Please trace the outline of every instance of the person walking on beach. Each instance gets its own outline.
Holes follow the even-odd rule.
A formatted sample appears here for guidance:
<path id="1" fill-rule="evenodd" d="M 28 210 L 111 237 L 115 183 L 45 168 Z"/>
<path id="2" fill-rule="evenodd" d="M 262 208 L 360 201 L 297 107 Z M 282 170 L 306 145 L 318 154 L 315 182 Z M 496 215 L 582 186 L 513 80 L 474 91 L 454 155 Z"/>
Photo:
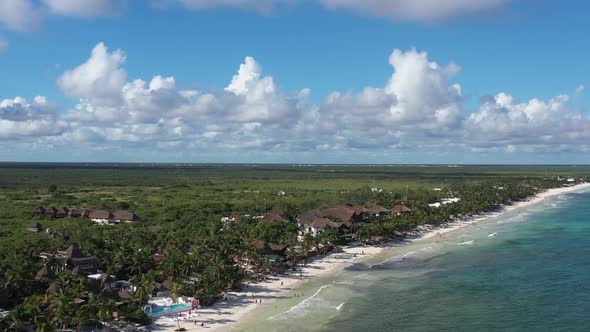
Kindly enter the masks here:
<path id="1" fill-rule="evenodd" d="M 283 281 L 281 281 L 281 286 L 283 286 Z"/>

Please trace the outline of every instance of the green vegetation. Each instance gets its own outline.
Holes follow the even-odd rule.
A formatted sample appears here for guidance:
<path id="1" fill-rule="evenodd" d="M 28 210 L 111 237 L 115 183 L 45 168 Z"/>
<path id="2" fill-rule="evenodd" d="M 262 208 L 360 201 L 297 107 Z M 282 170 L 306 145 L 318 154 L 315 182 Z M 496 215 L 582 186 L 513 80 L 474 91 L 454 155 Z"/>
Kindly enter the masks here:
<path id="1" fill-rule="evenodd" d="M 493 209 L 534 194 L 538 191 L 565 184 L 557 177 L 588 177 L 590 167 L 556 166 L 350 166 L 346 165 L 304 166 L 270 165 L 150 165 L 0 164 L 0 306 L 11 310 L 10 315 L 0 322 L 0 330 L 12 330 L 28 325 L 40 330 L 97 326 L 114 319 L 142 324 L 150 321 L 140 308 L 152 292 L 151 285 L 172 278 L 171 297 L 195 296 L 205 304 L 212 304 L 226 290 L 239 290 L 244 280 L 252 280 L 287 269 L 309 256 L 327 252 L 335 245 L 353 241 L 373 242 L 394 239 L 422 224 L 442 224 L 463 216 Z M 351 234 L 340 234 L 331 230 L 313 238 L 308 234 L 298 239 L 299 228 L 295 221 L 297 215 L 305 210 L 342 204 L 361 205 L 373 203 L 390 208 L 401 202 L 411 208 L 413 213 L 369 219 L 353 227 Z M 115 302 L 111 296 L 95 289 L 81 276 L 66 270 L 51 278 L 34 278 L 44 265 L 59 271 L 59 263 L 39 258 L 41 252 L 54 253 L 76 243 L 85 254 L 95 257 L 98 269 L 136 286 L 126 299 Z M 97 226 L 85 218 L 51 219 L 31 216 L 37 206 L 119 210 L 131 210 L 141 218 L 140 222 L 111 226 Z M 242 218 L 234 222 L 221 222 L 221 217 L 233 215 L 261 215 L 270 210 L 282 210 L 290 221 L 273 223 L 251 218 Z M 275 259 L 251 245 L 256 239 L 288 246 L 283 259 Z M 448 196 L 461 197 L 461 202 L 430 209 L 427 204 Z M 42 223 L 43 231 L 38 233 L 27 232 L 27 225 L 34 221 Z M 49 228 L 54 232 L 52 237 L 44 232 Z M 374 186 L 384 190 L 380 192 L 370 190 Z"/>

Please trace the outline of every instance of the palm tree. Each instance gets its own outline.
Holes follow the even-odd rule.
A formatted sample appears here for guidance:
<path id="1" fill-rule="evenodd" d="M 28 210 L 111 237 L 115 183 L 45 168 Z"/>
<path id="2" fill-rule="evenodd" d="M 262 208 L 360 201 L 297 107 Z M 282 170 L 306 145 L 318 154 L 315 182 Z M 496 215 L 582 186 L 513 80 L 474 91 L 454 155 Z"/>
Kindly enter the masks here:
<path id="1" fill-rule="evenodd" d="M 175 282 L 174 282 L 171 287 L 170 291 L 171 293 L 171 297 L 175 304 L 176 303 L 177 303 L 178 298 L 182 295 L 183 290 L 183 286 L 181 283 Z"/>
<path id="2" fill-rule="evenodd" d="M 286 258 L 289 266 L 294 270 L 296 269 L 296 265 L 298 256 L 298 253 L 296 249 L 292 247 L 289 247 L 287 250 L 286 254 Z"/>
<path id="3" fill-rule="evenodd" d="M 151 257 L 144 251 L 134 251 L 130 258 L 130 263 L 131 265 L 129 271 L 130 275 L 140 276 L 147 272 L 151 268 L 152 262 Z"/>
<path id="4" fill-rule="evenodd" d="M 148 289 L 148 284 L 146 283 L 142 283 L 138 285 L 137 285 L 133 291 L 131 293 L 131 298 L 133 302 L 137 303 L 139 309 L 140 307 L 141 309 L 141 305 L 146 302 L 146 300 L 149 294 Z"/>
<path id="5" fill-rule="evenodd" d="M 71 321 L 71 315 L 74 310 L 73 299 L 69 296 L 62 290 L 60 290 L 59 294 L 58 294 L 50 299 L 50 303 L 51 311 L 50 310 L 51 321 L 58 325 L 62 330 L 69 326 Z"/>
<path id="6" fill-rule="evenodd" d="M 220 256 L 215 256 L 211 262 L 210 262 L 208 267 L 207 270 L 212 277 L 213 277 L 215 282 L 219 284 L 222 281 L 223 275 L 225 268 L 225 263 Z"/>
<path id="7" fill-rule="evenodd" d="M 94 294 L 90 293 L 87 300 L 85 304 L 81 305 L 74 313 L 73 322 L 79 330 L 82 326 L 91 326 L 93 327 L 101 325 L 98 317 L 99 307 L 99 301 Z"/>

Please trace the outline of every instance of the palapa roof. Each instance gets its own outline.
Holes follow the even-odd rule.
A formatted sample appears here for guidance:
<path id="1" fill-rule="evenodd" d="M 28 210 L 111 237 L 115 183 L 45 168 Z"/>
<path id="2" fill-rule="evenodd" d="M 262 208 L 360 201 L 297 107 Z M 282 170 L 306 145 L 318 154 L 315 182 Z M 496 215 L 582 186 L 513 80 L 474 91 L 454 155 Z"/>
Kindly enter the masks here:
<path id="1" fill-rule="evenodd" d="M 159 292 L 165 291 L 169 289 L 165 287 L 164 287 L 162 283 L 154 282 L 153 282 L 149 285 L 148 289 L 150 293 L 153 293 L 154 291 Z"/>
<path id="2" fill-rule="evenodd" d="M 45 266 L 38 271 L 35 278 L 37 280 L 41 280 L 45 278 L 50 279 L 51 279 L 55 278 L 55 274 L 51 268 L 45 265 Z"/>
<path id="3" fill-rule="evenodd" d="M 130 291 L 126 290 L 121 290 L 116 294 L 122 299 L 128 299 L 132 298 L 132 293 Z"/>
<path id="4" fill-rule="evenodd" d="M 94 219 L 107 219 L 107 220 L 112 218 L 112 214 L 109 211 L 105 210 L 92 210 L 88 215 L 89 218 Z"/>
<path id="5" fill-rule="evenodd" d="M 50 295 L 54 295 L 59 293 L 61 289 L 61 284 L 57 283 L 59 282 L 53 282 L 46 291 L 46 294 Z"/>
<path id="6" fill-rule="evenodd" d="M 82 270 L 80 266 L 80 265 L 76 266 L 72 271 L 72 273 L 78 275 L 82 275 Z"/>
<path id="7" fill-rule="evenodd" d="M 101 284 L 110 283 L 113 279 L 110 275 L 106 273 L 102 273 L 97 279 L 98 280 L 102 283 Z"/>
<path id="8" fill-rule="evenodd" d="M 261 240 L 255 240 L 251 242 L 251 246 L 256 249 L 261 250 L 262 250 L 267 254 L 279 254 L 286 250 L 286 246 L 284 245 L 272 243 Z"/>
<path id="9" fill-rule="evenodd" d="M 129 221 L 133 221 L 137 220 L 137 217 L 133 212 L 124 210 L 118 210 L 120 211 L 116 211 L 112 212 L 112 216 L 114 220 Z"/>
<path id="10" fill-rule="evenodd" d="M 95 261 L 94 257 L 88 256 L 86 257 L 74 258 L 70 258 L 71 263 L 76 267 L 80 267 L 80 272 L 84 275 L 88 275 L 96 273 L 96 270 Z"/>
<path id="11" fill-rule="evenodd" d="M 69 246 L 64 252 L 68 258 L 80 258 L 85 257 L 84 253 L 79 249 L 77 245 L 73 244 Z"/>
<path id="12" fill-rule="evenodd" d="M 357 208 L 350 206 L 343 205 L 339 206 L 327 208 L 321 210 L 322 214 L 322 217 L 332 217 L 337 219 L 343 222 L 351 222 L 353 217 L 361 214 L 362 209 Z"/>
<path id="13" fill-rule="evenodd" d="M 312 223 L 315 219 L 323 217 L 322 216 L 322 212 L 318 209 L 312 209 L 314 210 L 309 210 L 301 213 L 297 218 L 298 223 L 308 225 Z"/>
<path id="14" fill-rule="evenodd" d="M 162 283 L 162 286 L 167 289 L 170 290 L 175 280 L 176 279 L 172 276 L 168 276 Z"/>
<path id="15" fill-rule="evenodd" d="M 251 246 L 256 249 L 264 249 L 266 245 L 266 242 L 262 240 L 254 240 L 253 242 L 252 240 Z"/>
<path id="16" fill-rule="evenodd" d="M 284 211 L 278 210 L 271 210 L 264 214 L 262 220 L 270 222 L 285 222 L 289 221 L 285 218 L 285 214 Z"/>
<path id="17" fill-rule="evenodd" d="M 409 208 L 403 205 L 395 205 L 391 210 L 391 212 L 396 213 L 410 212 L 413 211 Z"/>
<path id="18" fill-rule="evenodd" d="M 33 222 L 27 226 L 29 227 L 27 228 L 32 228 L 41 229 L 42 225 L 38 222 Z"/>
<path id="19" fill-rule="evenodd" d="M 320 209 L 315 209 L 311 210 L 301 213 L 298 217 L 298 222 L 301 224 L 305 224 L 309 225 L 315 221 L 319 218 L 332 218 L 344 223 L 351 224 L 354 218 L 370 211 L 364 207 L 360 206 L 355 206 L 341 205 L 339 206 L 331 207 Z"/>
<path id="20" fill-rule="evenodd" d="M 44 207 L 38 206 L 40 207 L 38 207 L 32 212 L 35 214 L 45 214 L 46 210 Z"/>
<path id="21" fill-rule="evenodd" d="M 372 204 L 367 206 L 367 210 L 371 213 L 375 214 L 388 213 L 391 211 L 383 207 L 376 204 Z"/>
<path id="22" fill-rule="evenodd" d="M 324 218 L 319 218 L 310 224 L 310 227 L 317 228 L 324 228 L 322 229 L 331 228 L 338 228 L 339 225 L 336 223 L 328 219 Z"/>
<path id="23" fill-rule="evenodd" d="M 90 211 L 89 211 L 85 209 L 81 209 L 77 208 L 69 211 L 69 215 L 73 217 L 84 216 L 88 216 Z"/>
<path id="24" fill-rule="evenodd" d="M 62 207 L 57 210 L 57 214 L 64 215 L 68 215 L 68 214 L 70 210 L 66 207 Z"/>
<path id="25" fill-rule="evenodd" d="M 57 213 L 58 209 L 54 207 L 50 207 L 46 209 L 46 214 L 50 214 L 55 215 Z"/>

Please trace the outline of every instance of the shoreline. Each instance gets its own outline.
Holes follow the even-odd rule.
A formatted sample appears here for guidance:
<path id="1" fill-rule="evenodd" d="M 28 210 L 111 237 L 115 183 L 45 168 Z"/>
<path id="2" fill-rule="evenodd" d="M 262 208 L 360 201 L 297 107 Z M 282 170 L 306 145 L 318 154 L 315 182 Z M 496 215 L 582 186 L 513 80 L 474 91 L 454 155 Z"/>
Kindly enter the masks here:
<path id="1" fill-rule="evenodd" d="M 234 329 L 240 325 L 245 316 L 260 306 L 265 306 L 279 299 L 287 297 L 289 292 L 296 290 L 299 286 L 311 280 L 340 270 L 381 253 L 385 250 L 406 245 L 411 243 L 458 230 L 464 227 L 485 221 L 497 217 L 514 210 L 524 208 L 541 202 L 547 198 L 590 188 L 590 182 L 568 187 L 553 188 L 540 193 L 526 200 L 502 207 L 499 211 L 469 217 L 465 220 L 452 222 L 443 227 L 436 227 L 425 231 L 421 231 L 416 238 L 389 241 L 381 244 L 368 246 L 345 246 L 341 252 L 312 257 L 305 266 L 298 266 L 297 271 L 290 271 L 277 277 L 270 277 L 266 280 L 254 284 L 250 284 L 240 292 L 228 292 L 227 301 L 223 300 L 211 306 L 198 309 L 196 314 L 181 320 L 180 325 L 188 331 L 201 331 L 205 329 L 199 325 L 204 322 L 207 331 L 225 331 Z M 170 317 L 160 317 L 147 327 L 152 331 L 174 331 L 178 326 L 175 320 Z M 192 324 L 195 319 L 198 325 Z"/>

